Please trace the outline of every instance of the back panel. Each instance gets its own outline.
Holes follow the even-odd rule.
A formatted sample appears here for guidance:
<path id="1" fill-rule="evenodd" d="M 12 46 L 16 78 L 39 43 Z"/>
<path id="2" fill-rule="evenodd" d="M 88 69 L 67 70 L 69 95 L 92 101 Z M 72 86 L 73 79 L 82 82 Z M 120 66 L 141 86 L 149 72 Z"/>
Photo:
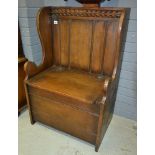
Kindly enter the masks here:
<path id="1" fill-rule="evenodd" d="M 54 63 L 57 65 L 61 65 L 69 68 L 76 68 L 95 73 L 100 74 L 104 74 L 111 75 L 113 71 L 117 49 L 117 40 L 119 27 L 119 23 L 121 15 L 121 10 L 104 10 L 104 8 L 87 9 L 83 8 L 52 8 L 50 16 L 51 16 L 52 20 L 53 44 Z"/>

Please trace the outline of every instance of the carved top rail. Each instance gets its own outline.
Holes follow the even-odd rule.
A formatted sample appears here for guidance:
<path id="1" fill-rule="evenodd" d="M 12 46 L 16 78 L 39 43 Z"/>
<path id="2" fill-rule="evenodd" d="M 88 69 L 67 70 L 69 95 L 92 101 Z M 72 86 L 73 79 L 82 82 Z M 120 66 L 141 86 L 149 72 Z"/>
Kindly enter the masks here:
<path id="1" fill-rule="evenodd" d="M 52 18 L 52 15 L 54 15 L 58 17 L 70 16 L 73 17 L 85 17 L 89 18 L 87 17 L 103 18 L 120 18 L 121 14 L 122 14 L 122 10 L 118 10 L 112 9 L 108 10 L 104 9 L 90 8 L 92 9 L 82 8 L 55 8 L 56 7 L 52 8 L 50 15 Z"/>

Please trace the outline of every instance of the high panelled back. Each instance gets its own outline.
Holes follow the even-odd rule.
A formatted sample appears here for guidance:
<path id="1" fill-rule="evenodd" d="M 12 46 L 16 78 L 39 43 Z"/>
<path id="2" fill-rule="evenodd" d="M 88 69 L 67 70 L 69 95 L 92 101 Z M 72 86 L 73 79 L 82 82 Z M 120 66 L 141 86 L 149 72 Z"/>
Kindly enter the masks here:
<path id="1" fill-rule="evenodd" d="M 76 10 L 71 8 L 67 9 L 69 10 L 63 8 L 62 10 L 56 9 L 56 11 L 53 9 L 51 16 L 52 20 L 52 24 L 51 29 L 52 27 L 53 41 L 52 39 L 53 45 L 53 49 L 54 63 L 57 65 L 65 66 L 69 69 L 72 68 L 76 68 L 99 74 L 111 75 L 113 71 L 115 61 L 114 60 L 116 55 L 117 47 L 117 39 L 119 23 L 119 17 L 117 12 L 110 11 L 108 15 L 101 15 L 106 12 L 102 12 L 97 10 L 94 14 L 90 12 L 86 9 L 81 11 L 80 15 L 75 16 Z M 95 14 L 95 17 L 92 16 Z M 71 15 L 74 14 L 74 16 Z"/>

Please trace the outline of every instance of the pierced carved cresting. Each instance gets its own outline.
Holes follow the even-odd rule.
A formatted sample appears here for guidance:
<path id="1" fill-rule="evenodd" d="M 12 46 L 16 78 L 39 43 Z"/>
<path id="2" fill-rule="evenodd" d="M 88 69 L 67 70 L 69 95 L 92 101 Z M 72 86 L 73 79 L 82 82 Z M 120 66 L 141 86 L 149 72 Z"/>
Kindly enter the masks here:
<path id="1" fill-rule="evenodd" d="M 70 16 L 85 17 L 95 17 L 104 18 L 102 17 L 111 18 L 120 18 L 122 11 L 120 10 L 106 10 L 90 9 L 92 10 L 88 9 L 82 9 L 66 8 L 52 8 L 52 10 L 50 14 L 52 17 L 52 15 L 59 16 Z"/>

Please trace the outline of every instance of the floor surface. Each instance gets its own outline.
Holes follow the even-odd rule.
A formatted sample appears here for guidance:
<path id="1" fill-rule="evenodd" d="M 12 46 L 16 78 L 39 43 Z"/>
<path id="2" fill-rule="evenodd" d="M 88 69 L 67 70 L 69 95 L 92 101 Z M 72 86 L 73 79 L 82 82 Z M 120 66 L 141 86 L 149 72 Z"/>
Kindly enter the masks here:
<path id="1" fill-rule="evenodd" d="M 135 126 L 136 122 L 125 118 L 114 115 L 110 125 L 103 140 L 98 153 L 95 152 L 94 146 L 79 139 L 68 135 L 64 133 L 49 127 L 37 122 L 33 125 L 30 124 L 29 115 L 27 110 L 20 114 L 19 119 L 19 155 L 136 155 L 137 149 L 136 151 L 137 146 L 136 139 L 136 130 Z"/>

